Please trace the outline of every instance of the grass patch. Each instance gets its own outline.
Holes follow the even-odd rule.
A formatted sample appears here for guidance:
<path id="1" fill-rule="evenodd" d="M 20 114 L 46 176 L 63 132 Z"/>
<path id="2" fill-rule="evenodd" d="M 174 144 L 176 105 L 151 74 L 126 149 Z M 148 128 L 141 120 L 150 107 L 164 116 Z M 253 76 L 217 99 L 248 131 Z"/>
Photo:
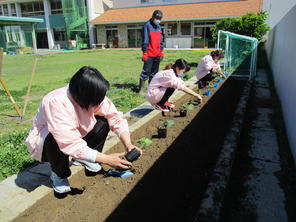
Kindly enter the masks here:
<path id="1" fill-rule="evenodd" d="M 4 136 L 1 135 L 0 146 L 1 147 L 0 152 L 0 180 L 1 180 L 13 174 L 17 173 L 22 169 L 23 169 L 28 166 L 33 164 L 36 161 L 28 155 L 28 151 L 26 146 L 24 143 L 24 141 L 28 134 L 28 131 L 29 130 L 25 129 L 21 132 L 17 132 L 9 133 Z"/>
<path id="2" fill-rule="evenodd" d="M 33 81 L 30 97 L 25 116 L 26 121 L 20 122 L 14 109 L 4 90 L 0 87 L 0 129 L 1 133 L 0 138 L 0 180 L 16 172 L 34 161 L 27 154 L 26 147 L 23 143 L 29 128 L 31 128 L 32 122 L 30 121 L 35 115 L 43 96 L 54 89 L 65 86 L 76 71 L 83 66 L 88 65 L 97 68 L 110 83 L 110 89 L 107 94 L 121 112 L 126 112 L 144 102 L 145 98 L 136 92 L 140 74 L 143 64 L 141 61 L 141 49 L 103 49 L 98 50 L 86 50 L 67 53 L 34 56 L 30 55 L 15 56 L 5 55 L 3 61 L 3 77 L 14 99 L 22 111 L 29 78 L 31 72 L 34 59 L 38 58 L 35 77 Z M 196 71 L 196 65 L 201 58 L 210 52 L 200 52 L 189 50 L 165 50 L 165 57 L 160 65 L 160 69 L 164 68 L 167 63 L 174 63 L 176 59 L 184 58 L 192 67 L 186 78 L 193 76 Z"/>

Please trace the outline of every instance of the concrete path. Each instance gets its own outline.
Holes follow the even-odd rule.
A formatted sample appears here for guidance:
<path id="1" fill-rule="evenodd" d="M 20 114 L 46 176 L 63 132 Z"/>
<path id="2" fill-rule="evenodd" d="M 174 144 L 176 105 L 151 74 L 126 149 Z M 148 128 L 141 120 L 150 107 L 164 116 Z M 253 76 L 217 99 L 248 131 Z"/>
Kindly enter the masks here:
<path id="1" fill-rule="evenodd" d="M 282 172 L 281 158 L 280 153 L 277 134 L 277 130 L 273 123 L 273 118 L 277 118 L 274 113 L 271 93 L 266 71 L 260 69 L 255 80 L 253 92 L 250 101 L 247 119 L 247 123 L 244 130 L 244 137 L 235 163 L 233 173 L 230 184 L 230 190 L 226 198 L 224 209 L 222 213 L 221 221 L 229 222 L 236 221 L 280 222 L 284 222 L 289 221 L 286 203 L 286 196 L 288 195 L 283 188 L 283 179 L 285 176 Z"/>
<path id="2" fill-rule="evenodd" d="M 255 211 L 255 213 L 258 217 L 256 221 L 261 222 L 284 222 L 289 220 L 285 208 L 285 194 L 280 185 L 280 181 L 276 173 L 281 170 L 278 140 L 277 139 L 276 129 L 272 125 L 271 118 L 273 114 L 273 108 L 270 100 L 272 99 L 267 78 L 267 74 L 265 70 L 259 70 L 254 87 L 255 93 L 254 98 L 257 102 L 255 107 L 257 114 L 257 118 L 253 119 L 251 123 L 252 125 L 252 129 L 250 133 L 250 139 L 252 142 L 248 155 L 252 159 L 251 163 L 254 169 L 254 171 L 249 175 L 249 179 L 245 182 L 245 186 L 249 188 L 245 200 L 245 204 L 252 206 Z"/>

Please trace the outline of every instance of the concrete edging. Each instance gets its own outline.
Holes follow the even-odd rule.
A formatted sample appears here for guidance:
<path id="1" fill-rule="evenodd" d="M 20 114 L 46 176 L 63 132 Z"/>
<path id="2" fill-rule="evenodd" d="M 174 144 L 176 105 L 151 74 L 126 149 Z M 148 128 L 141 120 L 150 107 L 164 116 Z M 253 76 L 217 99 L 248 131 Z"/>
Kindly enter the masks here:
<path id="1" fill-rule="evenodd" d="M 249 97 L 251 90 L 252 86 L 252 82 L 250 80 L 245 87 L 233 117 L 231 128 L 226 135 L 218 160 L 214 168 L 213 173 L 210 180 L 196 216 L 194 222 L 212 221 L 212 222 L 220 220 L 219 218 L 228 182 L 230 177 L 232 166 L 235 156 L 235 152 L 238 145 L 242 127 L 244 120 L 245 115 Z"/>

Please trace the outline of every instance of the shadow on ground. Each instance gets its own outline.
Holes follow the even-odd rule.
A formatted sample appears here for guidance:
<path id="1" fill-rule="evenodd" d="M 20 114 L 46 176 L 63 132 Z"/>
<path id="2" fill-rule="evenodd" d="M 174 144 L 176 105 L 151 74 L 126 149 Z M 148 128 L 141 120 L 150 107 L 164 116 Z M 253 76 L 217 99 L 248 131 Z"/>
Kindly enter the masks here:
<path id="1" fill-rule="evenodd" d="M 121 89 L 130 89 L 134 92 L 138 92 L 138 85 L 131 83 L 121 83 L 123 84 L 119 83 L 113 84 L 114 87 Z"/>

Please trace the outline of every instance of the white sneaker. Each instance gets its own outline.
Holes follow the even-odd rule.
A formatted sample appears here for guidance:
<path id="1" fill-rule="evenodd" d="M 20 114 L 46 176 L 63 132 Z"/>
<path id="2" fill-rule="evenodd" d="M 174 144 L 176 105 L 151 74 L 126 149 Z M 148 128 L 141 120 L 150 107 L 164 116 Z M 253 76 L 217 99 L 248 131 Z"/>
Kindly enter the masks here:
<path id="1" fill-rule="evenodd" d="M 72 165 L 78 166 L 82 165 L 85 166 L 86 169 L 92 172 L 99 172 L 102 168 L 100 164 L 99 163 L 95 163 L 84 160 L 78 159 L 73 158 L 72 161 Z"/>
<path id="2" fill-rule="evenodd" d="M 66 193 L 71 191 L 71 188 L 69 184 L 68 179 L 64 179 L 59 177 L 57 174 L 52 171 L 51 170 L 51 175 L 50 177 L 52 181 L 52 185 L 55 192 L 56 191 L 58 193 Z"/>

